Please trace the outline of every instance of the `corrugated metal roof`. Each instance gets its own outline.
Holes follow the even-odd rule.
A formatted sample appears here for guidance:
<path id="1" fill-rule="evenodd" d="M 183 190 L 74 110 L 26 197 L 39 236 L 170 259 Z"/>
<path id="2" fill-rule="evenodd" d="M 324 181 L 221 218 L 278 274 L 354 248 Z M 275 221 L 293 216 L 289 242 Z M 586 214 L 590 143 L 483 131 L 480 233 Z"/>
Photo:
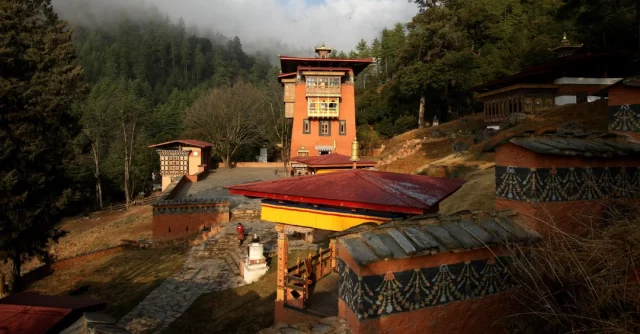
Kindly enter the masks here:
<path id="1" fill-rule="evenodd" d="M 212 144 L 204 141 L 187 139 L 177 139 L 179 140 L 175 140 L 167 142 L 147 146 L 150 148 L 163 146 L 172 144 L 179 143 L 186 145 L 198 147 L 202 148 L 211 147 L 214 145 Z"/>
<path id="2" fill-rule="evenodd" d="M 353 59 L 323 58 L 308 58 L 302 57 L 280 56 L 281 66 L 283 73 L 297 72 L 299 67 L 321 67 L 325 70 L 330 70 L 330 68 L 348 68 L 353 69 L 355 75 L 356 75 L 366 68 L 369 64 L 373 63 L 373 58 Z"/>
<path id="3" fill-rule="evenodd" d="M 529 243 L 541 239 L 539 234 L 522 226 L 516 214 L 510 210 L 496 212 L 481 212 L 472 214 L 441 217 L 435 215 L 419 219 L 412 219 L 387 223 L 374 227 L 370 225 L 364 226 L 359 226 L 331 235 L 338 238 L 340 245 L 346 249 L 357 264 L 362 266 L 371 263 L 388 259 L 399 259 L 414 256 L 420 256 L 448 252 L 457 252 L 502 245 L 506 243 Z"/>
<path id="4" fill-rule="evenodd" d="M 58 332 L 63 329 L 60 325 L 72 311 L 71 309 L 35 306 L 1 304 L 0 307 L 0 333 L 21 334 L 34 334 Z"/>
<path id="5" fill-rule="evenodd" d="M 329 154 L 322 155 L 316 156 L 312 156 L 296 157 L 290 160 L 297 162 L 305 164 L 311 167 L 327 167 L 336 166 L 334 167 L 352 166 L 353 162 L 351 161 L 349 156 L 344 155 L 336 153 Z M 364 166 L 371 167 L 376 165 L 376 161 L 366 160 L 360 160 L 355 164 L 358 166 Z"/>
<path id="6" fill-rule="evenodd" d="M 375 171 L 360 169 L 306 176 L 230 186 L 226 187 L 233 194 L 305 203 L 331 205 L 343 207 L 360 208 L 391 212 L 419 214 L 439 203 L 461 187 L 466 182 L 461 180 Z"/>
<path id="7" fill-rule="evenodd" d="M 609 158 L 614 157 L 640 156 L 640 145 L 630 141 L 625 137 L 610 133 L 605 133 L 593 132 L 589 133 L 577 132 L 570 133 L 554 131 L 550 131 L 543 133 L 533 133 L 529 132 L 516 134 L 503 138 L 499 141 L 491 143 L 485 147 L 485 151 L 493 151 L 497 147 L 507 142 L 527 149 L 537 153 L 544 154 L 572 156 L 597 157 Z"/>
<path id="8" fill-rule="evenodd" d="M 85 312 L 93 312 L 106 308 L 106 303 L 97 299 L 71 296 L 59 296 L 43 295 L 32 292 L 21 292 L 19 293 L 15 293 L 1 299 L 0 300 L 0 304 L 7 304 L 24 305 L 50 307 L 73 309 Z"/>

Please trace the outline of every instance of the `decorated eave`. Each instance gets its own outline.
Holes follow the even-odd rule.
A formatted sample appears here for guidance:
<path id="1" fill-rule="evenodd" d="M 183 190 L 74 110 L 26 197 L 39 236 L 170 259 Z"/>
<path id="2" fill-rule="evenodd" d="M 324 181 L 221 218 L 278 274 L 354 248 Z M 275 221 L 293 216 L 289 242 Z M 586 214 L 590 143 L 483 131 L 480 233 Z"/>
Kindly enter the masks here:
<path id="1" fill-rule="evenodd" d="M 233 194 L 273 200 L 367 210 L 415 215 L 433 211 L 441 201 L 445 199 L 461 187 L 466 181 L 460 180 L 366 170 L 362 169 L 354 169 L 344 171 L 268 181 L 236 185 L 225 187 Z"/>
<path id="2" fill-rule="evenodd" d="M 488 152 L 493 151 L 499 146 L 509 143 L 526 149 L 539 154 L 548 154 L 553 155 L 607 158 L 622 157 L 640 157 L 640 145 L 632 142 L 628 141 L 626 137 L 617 135 L 613 133 L 589 132 L 585 132 L 577 131 L 573 132 L 551 131 L 537 133 L 531 132 L 512 134 L 497 138 L 491 141 L 484 147 L 484 151 Z"/>
<path id="3" fill-rule="evenodd" d="M 285 56 L 280 56 L 282 73 L 296 73 L 300 67 L 316 68 L 324 70 L 329 70 L 332 68 L 341 68 L 341 70 L 348 69 L 346 70 L 352 69 L 356 76 L 370 64 L 373 63 L 373 58 L 348 59 L 328 58 L 309 58 Z"/>
<path id="4" fill-rule="evenodd" d="M 177 139 L 179 140 L 175 140 L 157 144 L 155 144 L 148 146 L 150 148 L 161 147 L 173 145 L 180 144 L 184 146 L 189 146 L 203 148 L 211 147 L 214 145 L 212 144 L 204 141 L 188 139 Z"/>
<path id="5" fill-rule="evenodd" d="M 330 168 L 349 167 L 353 166 L 353 162 L 351 161 L 349 156 L 339 154 L 335 153 L 330 153 L 332 154 L 328 154 L 317 156 L 312 156 L 296 157 L 291 159 L 292 162 L 300 163 L 313 168 L 318 168 L 323 167 Z M 376 166 L 376 162 L 369 160 L 359 160 L 356 164 L 357 167 L 372 167 Z"/>

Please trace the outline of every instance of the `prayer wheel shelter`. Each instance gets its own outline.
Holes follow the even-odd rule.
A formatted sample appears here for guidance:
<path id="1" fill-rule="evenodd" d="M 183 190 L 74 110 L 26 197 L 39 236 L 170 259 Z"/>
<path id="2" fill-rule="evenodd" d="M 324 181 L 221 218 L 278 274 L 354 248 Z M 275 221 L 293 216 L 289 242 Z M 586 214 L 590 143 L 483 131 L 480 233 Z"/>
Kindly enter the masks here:
<path id="1" fill-rule="evenodd" d="M 640 77 L 630 77 L 619 81 L 603 90 L 602 95 L 608 98 L 609 124 L 609 131 L 630 137 L 636 141 L 640 139 Z"/>
<path id="2" fill-rule="evenodd" d="M 199 140 L 185 139 L 179 139 L 171 141 L 152 145 L 148 148 L 155 148 L 160 157 L 160 174 L 162 177 L 162 192 L 175 180 L 185 175 L 194 176 L 197 182 L 197 176 L 201 174 L 209 169 L 213 144 Z"/>
<path id="3" fill-rule="evenodd" d="M 601 218 L 608 201 L 637 201 L 640 184 L 640 145 L 614 133 L 586 133 L 578 131 L 554 131 L 514 134 L 491 143 L 486 147 L 486 151 L 495 151 L 496 209 L 510 208 L 520 213 L 524 221 L 542 233 L 551 228 L 557 228 L 566 232 L 579 233 L 593 221 Z"/>
<path id="4" fill-rule="evenodd" d="M 332 246 L 313 255 L 291 267 L 288 267 L 288 235 L 294 232 L 335 231 L 342 231 L 362 224 L 375 225 L 404 218 L 438 212 L 439 203 L 460 188 L 466 181 L 357 169 L 238 185 L 228 187 L 230 193 L 250 197 L 263 198 L 261 216 L 263 220 L 277 223 L 278 241 L 277 269 L 276 322 L 282 321 L 294 323 L 317 318 L 337 315 L 337 291 L 332 303 L 325 300 L 314 304 L 313 295 L 319 281 L 328 276 L 325 281 L 337 283 L 336 268 L 337 250 L 335 240 L 330 241 Z M 335 312 L 315 309 L 312 313 L 310 307 L 317 304 L 334 305 Z"/>
<path id="5" fill-rule="evenodd" d="M 339 275 L 339 317 L 345 319 L 350 325 L 353 333 L 494 333 L 501 332 L 498 321 L 517 312 L 520 304 L 511 297 L 509 290 L 514 286 L 509 269 L 511 254 L 507 245 L 532 243 L 540 238 L 539 234 L 522 226 L 517 214 L 510 210 L 495 212 L 480 212 L 442 217 L 437 216 L 386 223 L 376 227 L 367 226 L 345 231 L 337 239 L 338 248 L 337 264 Z"/>
<path id="6" fill-rule="evenodd" d="M 381 223 L 392 219 L 438 212 L 440 202 L 460 188 L 466 182 L 461 180 L 356 169 L 336 172 L 237 185 L 227 187 L 231 194 L 243 195 L 248 197 L 263 198 L 261 216 L 263 220 L 299 226 L 332 231 L 341 231 L 365 222 Z"/>
<path id="7" fill-rule="evenodd" d="M 349 156 L 336 153 L 326 154 L 327 155 L 297 157 L 293 158 L 290 164 L 293 170 L 293 175 L 299 175 L 320 174 L 333 172 L 347 169 L 351 169 L 354 167 L 354 163 Z M 376 162 L 368 160 L 358 160 L 355 164 L 356 169 L 368 168 L 376 166 Z"/>

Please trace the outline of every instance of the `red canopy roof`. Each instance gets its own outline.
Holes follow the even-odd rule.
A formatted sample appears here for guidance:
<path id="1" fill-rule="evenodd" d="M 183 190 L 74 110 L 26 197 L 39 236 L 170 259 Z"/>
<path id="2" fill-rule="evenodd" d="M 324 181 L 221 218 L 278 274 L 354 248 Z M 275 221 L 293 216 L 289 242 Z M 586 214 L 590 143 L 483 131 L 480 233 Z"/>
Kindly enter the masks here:
<path id="1" fill-rule="evenodd" d="M 466 181 L 460 180 L 357 169 L 330 173 L 229 186 L 230 193 L 254 197 L 313 204 L 318 204 L 359 209 L 369 209 L 379 211 L 413 214 L 421 214 L 439 203 L 461 187 Z"/>
<path id="2" fill-rule="evenodd" d="M 65 321 L 72 311 L 71 309 L 35 306 L 17 305 L 2 304 L 0 307 L 0 333 L 21 334 L 39 334 L 59 332 L 69 325 L 69 321 Z"/>
<path id="3" fill-rule="evenodd" d="M 290 160 L 297 162 L 305 164 L 311 167 L 337 167 L 352 166 L 353 162 L 351 161 L 349 156 L 339 154 L 335 153 L 330 153 L 332 154 L 328 154 L 317 156 L 310 156 L 296 157 Z M 371 167 L 376 165 L 376 161 L 364 160 L 359 160 L 356 166 Z"/>
<path id="4" fill-rule="evenodd" d="M 182 144 L 187 146 L 191 146 L 203 148 L 211 147 L 214 145 L 212 144 L 204 141 L 187 139 L 177 139 L 179 140 L 175 140 L 167 142 L 151 145 L 150 144 L 149 148 L 164 146 L 177 143 Z"/>

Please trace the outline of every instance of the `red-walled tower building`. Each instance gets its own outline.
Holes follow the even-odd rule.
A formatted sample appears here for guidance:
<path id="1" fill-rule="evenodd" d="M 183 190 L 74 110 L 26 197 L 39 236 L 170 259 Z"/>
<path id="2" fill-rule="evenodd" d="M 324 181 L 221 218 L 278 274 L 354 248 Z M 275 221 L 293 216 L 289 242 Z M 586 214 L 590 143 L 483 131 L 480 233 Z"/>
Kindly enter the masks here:
<path id="1" fill-rule="evenodd" d="M 373 62 L 373 58 L 357 59 L 338 59 L 329 57 L 332 49 L 323 45 L 315 49 L 317 58 L 307 58 L 280 56 L 282 73 L 277 77 L 284 87 L 285 116 L 293 119 L 290 157 L 313 156 L 331 153 L 337 153 L 345 155 L 351 155 L 351 144 L 356 136 L 355 111 L 355 91 L 354 82 L 355 76 Z"/>

